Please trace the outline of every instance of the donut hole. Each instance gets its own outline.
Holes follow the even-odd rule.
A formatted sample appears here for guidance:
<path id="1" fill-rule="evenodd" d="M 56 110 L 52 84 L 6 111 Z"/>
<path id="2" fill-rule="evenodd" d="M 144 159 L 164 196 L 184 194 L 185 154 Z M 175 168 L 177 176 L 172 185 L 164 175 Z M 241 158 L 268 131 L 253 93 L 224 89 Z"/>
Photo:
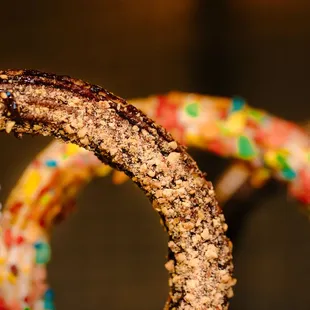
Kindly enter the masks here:
<path id="1" fill-rule="evenodd" d="M 55 301 L 57 309 L 116 309 L 162 309 L 168 294 L 168 275 L 164 267 L 167 253 L 167 237 L 159 221 L 159 217 L 153 209 L 144 194 L 131 181 L 119 186 L 113 185 L 109 177 L 94 180 L 78 197 L 77 206 L 78 211 L 71 215 L 67 220 L 56 226 L 52 235 L 52 260 L 48 267 L 49 281 L 55 292 Z"/>

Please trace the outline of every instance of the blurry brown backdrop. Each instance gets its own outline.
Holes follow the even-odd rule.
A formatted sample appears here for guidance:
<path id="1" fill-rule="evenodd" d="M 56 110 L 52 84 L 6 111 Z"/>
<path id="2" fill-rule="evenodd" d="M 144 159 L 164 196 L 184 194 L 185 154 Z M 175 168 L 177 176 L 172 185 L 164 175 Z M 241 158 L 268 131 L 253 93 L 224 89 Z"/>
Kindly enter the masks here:
<path id="1" fill-rule="evenodd" d="M 238 0 L 233 1 L 181 0 L 91 0 L 17 1 L 1 1 L 1 33 L 0 68 L 32 68 L 70 75 L 99 84 L 119 95 L 128 98 L 175 90 L 190 91 L 229 96 L 237 94 L 243 96 L 254 106 L 266 109 L 290 120 L 303 121 L 310 118 L 310 1 Z M 49 269 L 49 277 L 56 294 L 57 310 L 107 309 L 112 310 L 153 310 L 162 308 L 167 295 L 167 275 L 163 267 L 166 253 L 166 238 L 157 216 L 141 193 L 130 183 L 115 188 L 109 179 L 95 180 L 78 198 L 79 211 L 56 229 L 53 238 L 53 259 Z M 296 203 L 288 200 L 284 188 L 275 188 L 273 193 L 260 198 L 258 194 L 246 203 L 251 212 L 247 213 L 243 225 L 229 218 L 232 227 L 240 225 L 238 235 L 234 235 L 236 275 L 239 280 L 230 309 L 247 310 L 310 310 L 309 288 L 310 226 L 306 218 L 296 211 Z M 0 166 L 1 202 L 6 196 L 29 161 L 50 139 L 24 137 L 20 142 L 12 136 L 0 134 Z M 208 172 L 213 180 L 225 166 L 224 161 L 203 153 L 192 151 L 201 168 Z"/>

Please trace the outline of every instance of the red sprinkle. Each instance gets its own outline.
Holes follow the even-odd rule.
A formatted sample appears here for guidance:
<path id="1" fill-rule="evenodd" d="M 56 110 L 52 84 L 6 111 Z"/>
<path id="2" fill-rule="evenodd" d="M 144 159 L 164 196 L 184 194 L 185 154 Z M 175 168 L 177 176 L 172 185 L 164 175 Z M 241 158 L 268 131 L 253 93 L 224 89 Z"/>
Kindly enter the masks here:
<path id="1" fill-rule="evenodd" d="M 15 276 L 19 275 L 18 274 L 18 269 L 16 265 L 11 265 L 10 269 L 12 274 Z"/>
<path id="2" fill-rule="evenodd" d="M 13 242 L 12 233 L 10 229 L 6 229 L 4 232 L 4 241 L 7 247 L 11 247 L 11 246 Z"/>
<path id="3" fill-rule="evenodd" d="M 21 244 L 24 242 L 24 237 L 20 235 L 16 238 L 16 244 L 20 245 Z"/>
<path id="4" fill-rule="evenodd" d="M 44 189 L 43 187 L 39 193 L 38 198 L 40 198 L 46 193 L 50 190 L 50 186 L 45 186 Z"/>
<path id="5" fill-rule="evenodd" d="M 39 160 L 35 160 L 33 163 L 33 165 L 35 168 L 39 168 L 41 164 Z"/>
<path id="6" fill-rule="evenodd" d="M 45 224 L 45 219 L 41 218 L 39 221 L 39 225 L 43 228 L 44 228 L 46 223 Z"/>
<path id="7" fill-rule="evenodd" d="M 15 203 L 9 208 L 10 212 L 15 214 L 16 213 L 19 211 L 23 204 L 22 202 L 17 202 Z"/>

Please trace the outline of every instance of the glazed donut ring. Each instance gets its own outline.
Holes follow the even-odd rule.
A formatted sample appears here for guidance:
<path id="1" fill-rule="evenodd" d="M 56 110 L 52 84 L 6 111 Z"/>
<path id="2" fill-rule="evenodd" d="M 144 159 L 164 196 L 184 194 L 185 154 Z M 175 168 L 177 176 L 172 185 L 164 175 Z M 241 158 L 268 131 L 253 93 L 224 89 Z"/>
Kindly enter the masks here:
<path id="1" fill-rule="evenodd" d="M 185 151 L 162 127 L 158 126 L 141 112 L 121 99 L 97 86 L 93 86 L 78 80 L 32 71 L 9 71 L 0 72 L 1 101 L 0 106 L 0 130 L 12 131 L 20 136 L 25 133 L 30 134 L 52 135 L 65 141 L 69 141 L 94 152 L 101 161 L 126 173 L 145 193 L 161 217 L 168 234 L 169 260 L 167 264 L 169 275 L 169 297 L 165 309 L 228 309 L 228 301 L 234 281 L 231 277 L 232 268 L 231 244 L 225 235 L 226 225 L 221 211 L 217 204 L 212 186 L 204 177 L 193 160 Z M 15 275 L 19 271 L 12 270 Z"/>

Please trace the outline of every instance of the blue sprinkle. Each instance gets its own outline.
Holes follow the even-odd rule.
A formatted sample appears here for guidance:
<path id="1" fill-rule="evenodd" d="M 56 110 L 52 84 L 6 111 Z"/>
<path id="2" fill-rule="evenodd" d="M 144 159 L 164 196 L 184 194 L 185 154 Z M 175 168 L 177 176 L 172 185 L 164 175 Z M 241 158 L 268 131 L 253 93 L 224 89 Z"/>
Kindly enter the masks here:
<path id="1" fill-rule="evenodd" d="M 46 166 L 52 168 L 58 167 L 57 166 L 57 161 L 55 160 L 47 160 L 46 162 Z"/>
<path id="2" fill-rule="evenodd" d="M 231 113 L 234 112 L 242 110 L 245 104 L 245 100 L 243 98 L 239 97 L 234 97 L 232 100 L 232 105 L 230 111 Z"/>
<path id="3" fill-rule="evenodd" d="M 52 289 L 49 289 L 45 292 L 44 297 L 44 309 L 47 310 L 55 310 L 55 306 L 53 300 L 54 302 L 54 293 Z"/>
<path id="4" fill-rule="evenodd" d="M 282 173 L 285 178 L 289 180 L 291 180 L 295 179 L 297 175 L 296 176 L 296 172 L 289 168 L 285 168 L 287 169 L 282 170 Z"/>
<path id="5" fill-rule="evenodd" d="M 53 302 L 48 300 L 44 300 L 44 310 L 55 310 L 55 307 Z"/>
<path id="6" fill-rule="evenodd" d="M 41 249 L 43 245 L 43 243 L 41 242 L 36 242 L 34 245 L 35 248 L 37 249 Z"/>
<path id="7" fill-rule="evenodd" d="M 7 91 L 6 94 L 8 97 L 11 96 L 11 92 Z"/>
<path id="8" fill-rule="evenodd" d="M 48 289 L 45 293 L 44 298 L 47 300 L 53 300 L 54 296 L 54 293 L 52 289 Z"/>

